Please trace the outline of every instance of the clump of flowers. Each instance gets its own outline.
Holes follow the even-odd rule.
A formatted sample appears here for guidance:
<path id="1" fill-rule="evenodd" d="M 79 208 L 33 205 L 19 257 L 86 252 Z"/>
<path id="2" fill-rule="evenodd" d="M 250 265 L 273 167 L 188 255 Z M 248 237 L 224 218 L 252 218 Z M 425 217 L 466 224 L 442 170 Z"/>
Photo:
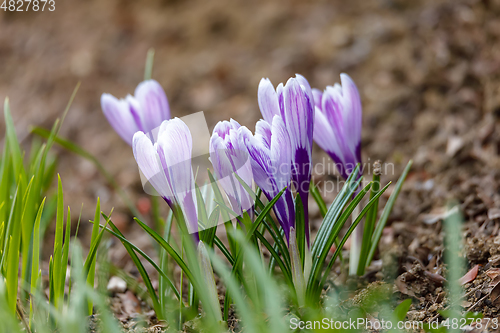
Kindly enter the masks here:
<path id="1" fill-rule="evenodd" d="M 209 144 L 209 153 L 214 172 L 212 186 L 215 199 L 201 192 L 195 182 L 191 163 L 193 140 L 188 126 L 179 118 L 171 119 L 166 95 L 156 81 L 145 81 L 138 86 L 134 95 L 120 101 L 105 93 L 101 100 L 104 113 L 113 127 L 133 148 L 134 156 L 141 171 L 149 183 L 174 211 L 175 218 L 195 236 L 202 275 L 209 278 L 198 280 L 191 264 L 185 263 L 179 254 L 143 223 L 139 221 L 141 226 L 161 244 L 190 278 L 193 290 L 209 288 L 212 300 L 202 299 L 204 306 L 212 308 L 212 313 L 218 313 L 218 300 L 210 263 L 214 259 L 210 251 L 217 247 L 232 266 L 232 273 L 240 279 L 245 275 L 241 261 L 243 244 L 238 245 L 239 233 L 243 232 L 245 240 L 260 251 L 264 248 L 270 253 L 269 272 L 274 272 L 277 265 L 281 275 L 290 286 L 297 306 L 316 305 L 321 302 L 320 295 L 333 265 L 348 238 L 355 231 L 350 260 L 351 273 L 362 274 L 373 258 L 384 225 L 410 166 L 406 168 L 377 224 L 378 199 L 390 184 L 380 189 L 378 178 L 362 187 L 361 140 L 362 108 L 358 90 L 352 79 L 346 74 L 341 74 L 341 83 L 326 87 L 324 91 L 312 89 L 306 78 L 299 74 L 274 88 L 269 79 L 261 79 L 258 89 L 258 104 L 263 118 L 256 123 L 255 134 L 235 120 L 221 121 L 215 126 Z M 318 190 L 311 181 L 313 140 L 332 158 L 346 183 L 328 209 Z M 219 214 L 230 214 L 238 223 L 225 222 L 229 248 L 216 236 L 215 229 L 199 228 L 208 220 L 217 220 Z M 314 239 L 310 235 L 308 199 L 310 192 L 325 216 Z M 224 303 L 223 318 L 227 320 L 231 297 L 228 290 Z M 349 219 L 352 224 L 341 238 L 340 232 Z M 197 297 L 191 296 L 192 306 L 197 308 Z M 208 200 L 215 200 L 216 208 L 210 209 Z M 369 191 L 369 198 L 363 206 L 361 202 Z M 336 249 L 332 257 L 329 252 L 335 244 Z M 223 193 L 230 204 L 226 208 Z M 366 227 L 360 222 L 366 217 Z M 266 232 L 271 237 L 272 243 L 265 236 Z M 275 221 L 270 211 L 274 211 Z"/>

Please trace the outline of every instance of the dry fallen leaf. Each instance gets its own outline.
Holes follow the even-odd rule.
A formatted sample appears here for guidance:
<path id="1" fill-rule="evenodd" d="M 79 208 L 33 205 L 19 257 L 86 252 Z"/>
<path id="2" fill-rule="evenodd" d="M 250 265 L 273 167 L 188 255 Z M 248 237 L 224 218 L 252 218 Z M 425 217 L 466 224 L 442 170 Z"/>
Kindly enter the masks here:
<path id="1" fill-rule="evenodd" d="M 498 208 L 490 208 L 487 213 L 488 217 L 488 219 L 492 220 L 495 219 L 500 218 L 500 209 Z"/>
<path id="2" fill-rule="evenodd" d="M 494 280 L 496 277 L 500 275 L 500 268 L 490 268 L 486 273 L 487 276 L 491 278 L 490 279 Z"/>
<path id="3" fill-rule="evenodd" d="M 490 299 L 494 304 L 498 304 L 500 295 L 500 283 L 497 283 L 493 288 L 490 293 Z"/>
<path id="4" fill-rule="evenodd" d="M 490 281 L 489 286 L 491 287 L 495 286 L 500 283 L 500 275 L 496 276 L 493 280 Z"/>
<path id="5" fill-rule="evenodd" d="M 137 314 L 142 312 L 140 306 L 140 302 L 134 294 L 133 294 L 130 290 L 125 293 L 116 295 L 120 298 L 122 305 L 122 311 L 130 317 L 135 317 Z"/>
<path id="6" fill-rule="evenodd" d="M 410 296 L 415 297 L 415 293 L 412 291 L 408 289 L 406 282 L 401 279 L 401 276 L 400 276 L 395 280 L 395 284 L 398 290 L 403 294 Z"/>
<path id="7" fill-rule="evenodd" d="M 464 146 L 464 142 L 462 138 L 458 136 L 452 136 L 448 138 L 448 139 L 446 151 L 446 154 L 451 157 L 452 157 Z"/>
<path id="8" fill-rule="evenodd" d="M 436 273 L 428 272 L 430 271 L 425 270 L 424 273 L 424 275 L 434 282 L 441 285 L 442 283 L 446 281 L 446 279 L 442 276 Z"/>
<path id="9" fill-rule="evenodd" d="M 464 276 L 459 279 L 460 284 L 463 285 L 467 283 L 471 282 L 477 277 L 479 268 L 479 265 L 475 265 L 474 267 L 467 272 Z"/>

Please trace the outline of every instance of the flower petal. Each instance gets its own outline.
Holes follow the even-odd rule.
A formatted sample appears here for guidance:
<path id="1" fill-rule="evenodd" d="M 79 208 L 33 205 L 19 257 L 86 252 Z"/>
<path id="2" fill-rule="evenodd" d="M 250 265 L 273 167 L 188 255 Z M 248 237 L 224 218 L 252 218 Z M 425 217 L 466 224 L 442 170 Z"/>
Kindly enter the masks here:
<path id="1" fill-rule="evenodd" d="M 348 178 L 344 165 L 345 163 L 343 154 L 335 134 L 335 130 L 330 125 L 326 117 L 320 109 L 316 109 L 315 118 L 314 139 L 319 146 L 329 155 L 335 164 L 336 168 L 344 179 Z"/>
<path id="2" fill-rule="evenodd" d="M 271 144 L 272 131 L 271 128 L 272 120 L 271 118 L 271 122 L 263 121 L 265 120 L 260 120 L 256 123 L 256 127 L 255 132 L 256 139 L 263 143 L 266 148 L 270 150 Z"/>
<path id="3" fill-rule="evenodd" d="M 192 140 L 191 134 L 186 124 L 178 118 L 165 121 L 161 124 L 158 136 L 158 151 L 167 179 L 172 186 L 174 193 L 184 193 L 194 189 L 194 178 L 191 166 Z"/>
<path id="4" fill-rule="evenodd" d="M 321 109 L 322 99 L 323 92 L 318 89 L 314 88 L 312 89 L 312 93 L 314 101 L 315 107 Z M 317 109 L 316 110 L 315 112 L 317 112 Z"/>
<path id="5" fill-rule="evenodd" d="M 311 154 L 314 120 L 314 107 L 312 95 L 307 93 L 307 89 L 296 79 L 290 78 L 284 88 L 283 96 L 284 96 L 285 123 L 290 136 L 291 143 L 294 150 L 300 147 L 306 149 L 310 155 Z"/>
<path id="6" fill-rule="evenodd" d="M 271 123 L 274 115 L 280 115 L 280 110 L 278 102 L 278 97 L 274 88 L 270 80 L 266 78 L 266 79 L 262 78 L 259 84 L 258 91 L 258 102 L 260 110 L 265 121 Z"/>
<path id="7" fill-rule="evenodd" d="M 166 200 L 172 202 L 173 198 L 173 193 L 161 166 L 160 160 L 155 148 L 149 138 L 144 133 L 139 131 L 133 137 L 133 153 L 137 163 L 141 171 L 148 181 L 158 193 L 161 196 Z"/>
<path id="8" fill-rule="evenodd" d="M 107 119 L 110 124 L 114 129 L 122 138 L 126 142 L 130 145 L 132 145 L 132 140 L 134 133 L 139 130 L 129 109 L 128 104 L 125 100 L 119 100 L 113 96 L 109 94 L 104 93 L 101 97 L 101 105 L 103 112 Z"/>
<path id="9" fill-rule="evenodd" d="M 270 155 L 271 162 L 274 179 L 276 180 L 276 186 L 275 193 L 277 193 L 285 187 L 290 185 L 291 177 L 291 167 L 292 153 L 290 139 L 284 123 L 280 116 L 274 116 L 272 124 L 272 131 Z"/>
<path id="10" fill-rule="evenodd" d="M 214 129 L 210 142 L 210 159 L 214 167 L 215 174 L 220 184 L 226 193 L 234 211 L 241 214 L 245 210 L 249 210 L 253 205 L 253 201 L 248 193 L 240 183 L 239 179 L 235 178 L 235 173 L 249 186 L 251 186 L 253 178 L 251 166 L 246 148 L 241 146 L 238 137 L 237 129 L 241 127 L 237 122 L 231 119 L 231 122 L 224 121 L 217 124 Z"/>
<path id="11" fill-rule="evenodd" d="M 273 191 L 274 185 L 274 180 L 269 176 L 272 175 L 270 168 L 271 162 L 269 155 L 270 151 L 261 141 L 256 139 L 248 129 L 244 125 L 238 129 L 238 135 L 241 145 L 247 149 L 249 155 L 253 176 L 256 183 L 264 192 L 268 192 Z"/>
<path id="12" fill-rule="evenodd" d="M 343 111 L 345 119 L 345 124 L 347 140 L 351 150 L 355 152 L 355 155 L 359 155 L 359 151 L 361 138 L 362 118 L 362 109 L 360 96 L 357 88 L 353 80 L 346 74 L 340 74 L 341 78 L 343 99 Z M 355 156 L 359 159 L 360 159 L 360 156 Z"/>
<path id="13" fill-rule="evenodd" d="M 198 231 L 197 209 L 195 191 L 194 192 L 195 184 L 191 163 L 192 143 L 192 137 L 189 129 L 185 123 L 177 117 L 173 119 L 164 121 L 161 125 L 158 135 L 157 151 L 168 182 L 173 190 L 174 195 L 183 212 L 187 222 L 189 231 L 192 232 Z"/>
<path id="14" fill-rule="evenodd" d="M 339 90 L 335 87 L 328 86 L 323 95 L 322 107 L 323 109 L 323 114 L 329 118 L 329 122 L 336 139 L 335 141 L 332 141 L 331 150 L 334 150 L 334 143 L 335 143 L 342 158 L 343 163 L 350 161 L 356 161 L 354 151 L 350 149 L 349 138 L 346 134 L 345 117 L 343 98 L 344 97 L 339 95 Z"/>
<path id="15" fill-rule="evenodd" d="M 305 77 L 299 74 L 296 74 L 296 79 L 299 83 L 305 90 L 306 95 L 311 96 L 313 96 L 311 87 L 309 83 Z"/>
<path id="16" fill-rule="evenodd" d="M 148 80 L 140 83 L 137 87 L 134 94 L 141 107 L 141 112 L 140 116 L 144 131 L 148 132 L 152 131 L 162 123 L 162 121 L 170 119 L 170 110 L 166 94 L 160 84 L 154 80 Z"/>

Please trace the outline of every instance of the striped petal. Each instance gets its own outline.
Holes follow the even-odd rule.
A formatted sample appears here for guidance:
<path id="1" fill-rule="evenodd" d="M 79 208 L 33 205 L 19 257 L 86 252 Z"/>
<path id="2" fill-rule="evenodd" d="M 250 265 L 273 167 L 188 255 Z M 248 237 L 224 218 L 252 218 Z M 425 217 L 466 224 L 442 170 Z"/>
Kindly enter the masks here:
<path id="1" fill-rule="evenodd" d="M 162 121 L 170 119 L 170 111 L 167 98 L 163 89 L 158 82 L 151 80 L 142 82 L 138 85 L 135 91 L 135 96 L 127 95 L 125 99 L 118 99 L 109 94 L 103 94 L 101 97 L 101 105 L 103 112 L 111 125 L 120 136 L 130 145 L 132 145 L 132 139 L 135 132 L 141 131 L 150 137 L 151 140 L 156 141 L 158 129 Z"/>
<path id="2" fill-rule="evenodd" d="M 109 94 L 104 93 L 101 97 L 101 107 L 105 116 L 110 124 L 114 129 L 118 133 L 122 139 L 130 145 L 132 145 L 132 140 L 134 133 L 140 130 L 137 125 L 132 114 L 131 114 L 128 103 L 124 100 L 119 100 L 113 96 Z"/>
<path id="3" fill-rule="evenodd" d="M 268 149 L 270 149 L 271 145 L 272 130 L 271 129 L 272 120 L 271 118 L 271 122 L 268 122 L 263 120 L 259 120 L 256 124 L 255 135 L 257 139 L 258 140 Z"/>
<path id="4" fill-rule="evenodd" d="M 304 148 L 310 155 L 312 148 L 312 143 L 314 120 L 314 107 L 312 93 L 310 95 L 310 87 L 309 89 L 300 83 L 299 79 L 290 78 L 284 88 L 284 99 L 285 121 L 290 137 L 293 149 Z"/>
<path id="5" fill-rule="evenodd" d="M 360 97 L 356 86 L 350 77 L 346 74 L 341 74 L 341 86 L 337 83 L 333 86 L 327 86 L 325 90 L 321 95 L 319 91 L 313 89 L 316 108 L 314 138 L 318 145 L 328 153 L 336 163 L 337 168 L 345 179 L 355 167 L 357 163 L 361 163 L 361 155 L 360 150 L 361 140 L 362 110 Z M 321 96 L 321 103 L 319 103 L 319 96 Z"/>
<path id="6" fill-rule="evenodd" d="M 160 84 L 154 80 L 148 80 L 140 83 L 137 87 L 134 94 L 141 108 L 140 117 L 144 132 L 149 132 L 158 127 L 159 127 L 162 122 L 170 118 L 170 110 L 166 94 Z"/>
<path id="7" fill-rule="evenodd" d="M 362 127 L 362 107 L 359 92 L 353 80 L 346 74 L 341 74 L 342 92 L 343 94 L 345 125 L 348 138 L 348 144 L 351 150 L 355 152 L 356 158 L 360 160 L 361 129 Z"/>
<path id="8" fill-rule="evenodd" d="M 280 115 L 280 110 L 278 100 L 278 96 L 270 80 L 266 78 L 266 79 L 262 78 L 259 84 L 258 91 L 258 102 L 260 110 L 265 121 L 271 123 L 275 115 Z"/>
<path id="9" fill-rule="evenodd" d="M 241 127 L 238 122 L 232 120 L 220 122 L 215 126 L 210 142 L 210 159 L 214 167 L 215 174 L 226 194 L 234 211 L 241 214 L 245 210 L 249 210 L 253 205 L 253 200 L 235 176 L 236 173 L 248 186 L 251 186 L 253 178 L 251 166 L 246 149 L 240 146 L 237 130 Z"/>
<path id="10" fill-rule="evenodd" d="M 262 121 L 257 124 L 255 137 L 246 127 L 241 127 L 238 131 L 240 142 L 247 148 L 252 169 L 255 181 L 269 200 L 275 197 L 282 189 L 290 184 L 290 173 L 291 153 L 290 142 L 286 128 L 280 116 L 275 115 L 273 119 L 271 130 L 271 137 L 267 139 L 267 134 L 269 123 Z M 288 241 L 290 227 L 294 226 L 295 217 L 292 194 L 289 186 L 284 193 L 275 204 L 273 208 L 278 220 L 282 226 Z M 267 147 L 267 140 L 271 141 Z"/>
<path id="11" fill-rule="evenodd" d="M 254 137 L 248 128 L 243 126 L 238 129 L 238 135 L 241 145 L 246 148 L 249 155 L 253 176 L 256 183 L 264 192 L 271 193 L 275 185 L 274 179 L 269 177 L 272 175 L 270 168 L 271 164 L 270 156 L 270 149 L 265 146 L 263 142 Z"/>
<path id="12" fill-rule="evenodd" d="M 139 131 L 133 137 L 133 153 L 139 168 L 148 181 L 158 193 L 161 196 L 168 202 L 173 202 L 173 193 L 165 175 L 157 152 L 151 141 L 144 133 Z"/>
<path id="13" fill-rule="evenodd" d="M 313 87 L 312 92 L 314 103 L 316 108 L 320 108 L 321 110 L 322 99 L 322 95 L 323 93 L 318 89 L 314 88 Z M 317 112 L 316 110 L 315 112 Z"/>
<path id="14" fill-rule="evenodd" d="M 291 165 L 292 155 L 290 138 L 284 123 L 280 116 L 274 116 L 272 123 L 272 132 L 270 154 L 270 158 L 272 166 L 273 176 L 276 181 L 276 186 L 275 193 L 277 193 L 285 187 L 290 185 L 291 175 Z"/>
<path id="15" fill-rule="evenodd" d="M 177 202 L 180 206 L 186 218 L 190 232 L 198 231 L 197 209 L 195 193 L 195 182 L 191 164 L 192 142 L 192 137 L 188 127 L 183 121 L 177 118 L 162 122 L 158 135 L 157 151 L 168 182 L 172 189 Z"/>

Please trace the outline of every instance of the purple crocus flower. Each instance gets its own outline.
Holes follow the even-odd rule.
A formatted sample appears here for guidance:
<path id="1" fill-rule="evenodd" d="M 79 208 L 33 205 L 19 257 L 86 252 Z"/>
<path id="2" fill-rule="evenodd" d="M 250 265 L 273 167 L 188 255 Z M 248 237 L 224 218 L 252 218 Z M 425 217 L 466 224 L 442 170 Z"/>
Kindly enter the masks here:
<path id="1" fill-rule="evenodd" d="M 323 93 L 317 89 L 313 89 L 314 100 L 316 105 L 314 139 L 319 146 L 329 154 L 343 178 L 346 179 L 361 160 L 361 141 L 362 111 L 361 102 L 358 90 L 352 79 L 346 74 L 340 74 L 342 86 L 337 83 L 333 86 L 327 86 Z M 358 176 L 361 176 L 361 170 Z"/>
<path id="2" fill-rule="evenodd" d="M 189 129 L 185 123 L 178 118 L 175 118 L 161 123 L 156 144 L 154 143 L 141 131 L 134 134 L 132 144 L 134 156 L 141 171 L 161 197 L 173 208 L 178 205 L 184 214 L 189 232 L 193 233 L 198 231 L 198 224 L 196 198 L 194 189 L 195 183 L 191 165 L 192 137 Z"/>
<path id="3" fill-rule="evenodd" d="M 236 177 L 235 174 L 243 180 L 247 185 L 251 187 L 253 178 L 251 165 L 246 148 L 240 142 L 238 138 L 238 129 L 242 126 L 236 121 L 232 119 L 229 121 L 218 122 L 214 129 L 210 142 L 210 159 L 214 167 L 215 175 L 228 197 L 231 205 L 234 211 L 239 214 L 249 210 L 253 205 L 253 199 Z"/>
<path id="4" fill-rule="evenodd" d="M 280 116 L 277 115 L 272 118 L 272 123 L 263 120 L 257 121 L 255 135 L 253 135 L 247 128 L 243 126 L 238 129 L 238 135 L 242 146 L 246 147 L 248 152 L 252 169 L 254 180 L 269 200 L 273 199 L 283 188 L 288 187 L 275 204 L 273 208 L 277 218 L 284 231 L 287 240 L 289 240 L 290 230 L 295 224 L 295 213 L 292 195 L 289 185 L 291 180 L 291 165 L 292 151 L 290 139 L 284 123 Z"/>
<path id="5" fill-rule="evenodd" d="M 301 199 L 304 208 L 305 226 L 307 243 L 309 244 L 308 199 L 309 188 L 312 168 L 312 154 L 313 132 L 315 112 L 312 90 L 307 80 L 302 76 L 297 74 L 295 78 L 290 78 L 284 86 L 281 82 L 275 90 L 269 79 L 262 79 L 259 84 L 258 95 L 259 106 L 264 119 L 269 123 L 274 115 L 281 115 L 286 125 L 286 128 L 290 138 L 292 153 L 292 176 L 295 188 Z"/>
<path id="6" fill-rule="evenodd" d="M 133 96 L 129 95 L 124 99 L 118 99 L 111 95 L 106 93 L 102 94 L 101 99 L 101 106 L 104 114 L 113 128 L 122 138 L 126 142 L 132 146 L 132 138 L 137 131 L 141 131 L 152 137 L 149 133 L 158 127 L 165 120 L 170 119 L 170 111 L 168 101 L 164 91 L 160 84 L 154 80 L 148 80 L 140 83 L 137 87 Z"/>

